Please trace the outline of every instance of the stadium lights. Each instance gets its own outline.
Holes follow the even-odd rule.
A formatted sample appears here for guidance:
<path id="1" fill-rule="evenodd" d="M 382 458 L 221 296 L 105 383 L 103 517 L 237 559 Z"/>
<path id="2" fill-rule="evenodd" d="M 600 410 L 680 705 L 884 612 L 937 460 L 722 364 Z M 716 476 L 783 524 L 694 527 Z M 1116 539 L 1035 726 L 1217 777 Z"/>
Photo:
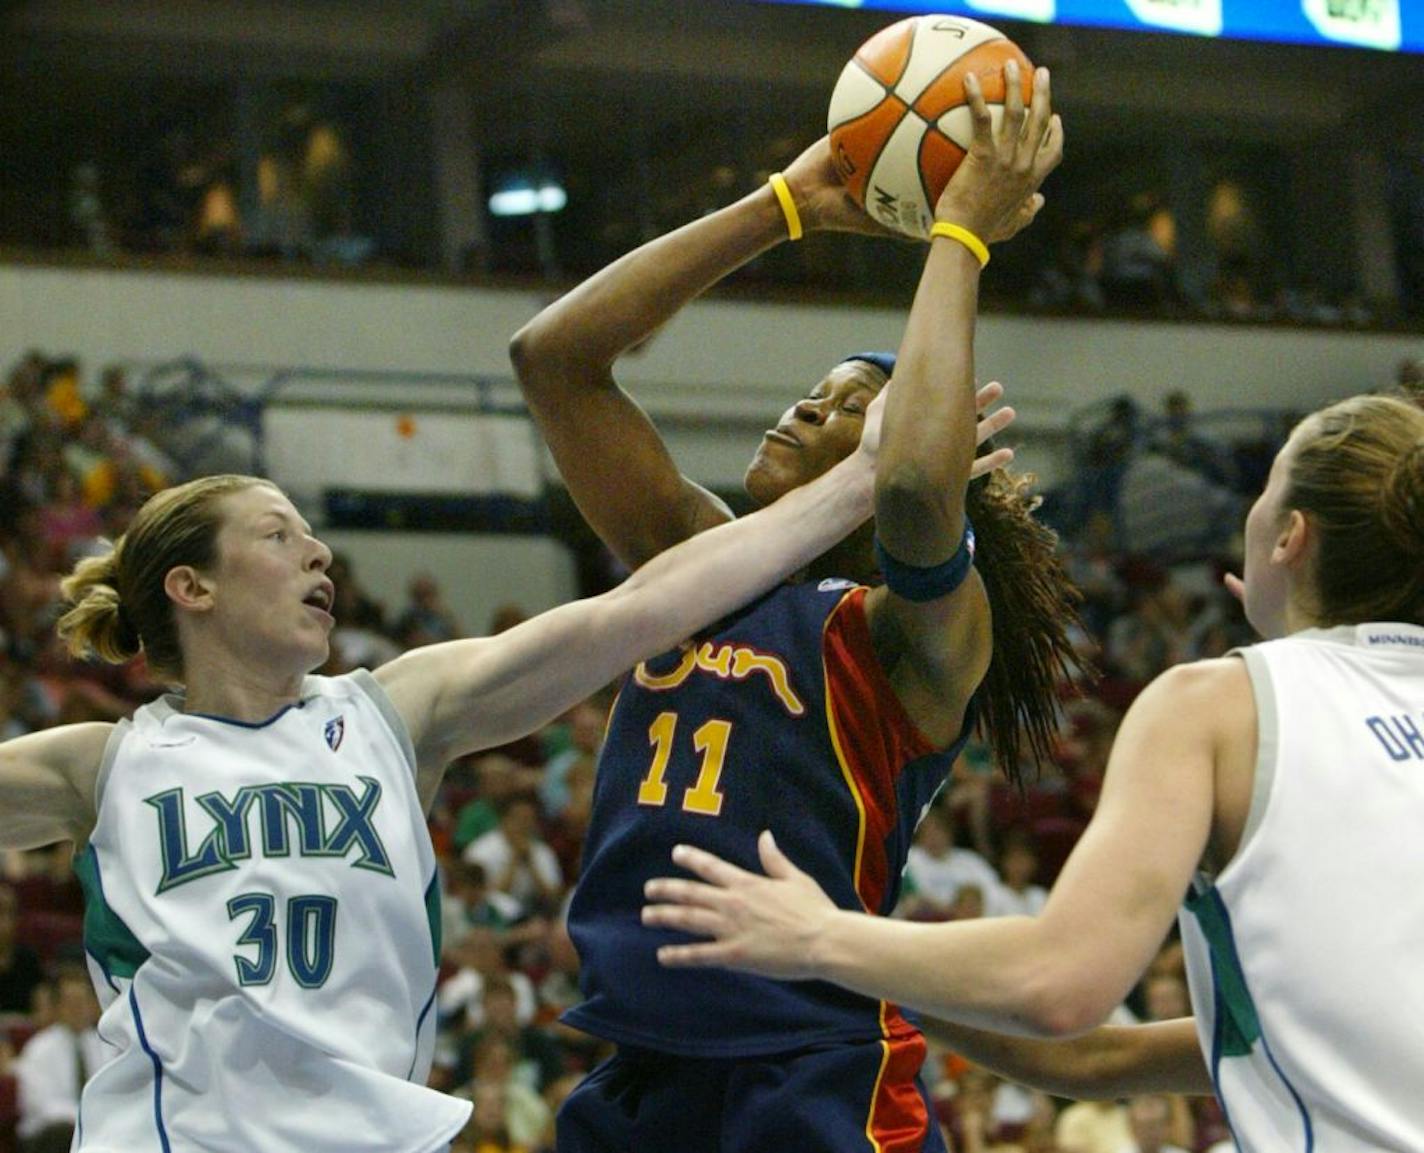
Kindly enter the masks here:
<path id="1" fill-rule="evenodd" d="M 493 216 L 507 217 L 559 212 L 567 205 L 567 194 L 563 186 L 554 180 L 546 178 L 535 181 L 524 176 L 501 183 L 491 195 L 488 202 L 489 210 Z"/>

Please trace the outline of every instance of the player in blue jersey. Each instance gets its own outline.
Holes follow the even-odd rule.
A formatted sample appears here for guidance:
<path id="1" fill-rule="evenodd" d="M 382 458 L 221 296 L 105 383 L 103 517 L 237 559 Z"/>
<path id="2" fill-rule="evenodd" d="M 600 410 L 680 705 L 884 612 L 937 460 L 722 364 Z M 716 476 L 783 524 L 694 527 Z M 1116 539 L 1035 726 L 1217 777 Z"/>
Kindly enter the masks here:
<path id="1" fill-rule="evenodd" d="M 661 871 L 675 843 L 692 839 L 751 864 L 758 830 L 768 826 L 797 850 L 840 907 L 885 914 L 894 904 L 915 823 L 940 788 L 969 730 L 980 724 L 1008 772 L 1017 772 L 1022 744 L 1041 751 L 1052 721 L 1055 685 L 1068 657 L 1072 596 L 1053 553 L 1053 535 L 1032 521 L 1026 484 L 983 459 L 976 482 L 973 342 L 981 243 L 1006 240 L 1028 223 L 1043 201 L 1036 189 L 1061 158 L 1061 124 L 1051 113 L 1048 74 L 1040 70 L 1026 109 L 1015 76 L 998 133 L 974 82 L 975 146 L 939 203 L 939 219 L 961 231 L 932 241 L 898 354 L 855 355 L 836 365 L 767 432 L 745 475 L 749 496 L 773 508 L 853 448 L 867 408 L 891 376 L 873 525 L 809 564 L 800 582 L 779 589 L 629 675 L 614 706 L 599 768 L 583 871 L 568 914 L 586 998 L 566 1020 L 619 1046 L 561 1109 L 557 1145 L 568 1153 L 614 1150 L 931 1150 L 943 1147 L 918 1078 L 924 1040 L 892 1005 L 810 982 L 788 987 L 738 974 L 683 974 L 659 968 L 655 949 L 674 937 L 639 923 L 644 882 Z M 636 249 L 546 309 L 516 336 L 511 351 L 522 386 L 577 505 L 605 542 L 632 569 L 731 516 L 722 502 L 680 474 L 650 421 L 614 381 L 611 366 L 706 289 L 797 230 L 875 230 L 838 181 L 824 139 L 788 168 L 782 188 L 770 187 Z"/>
<path id="2" fill-rule="evenodd" d="M 830 979 L 867 995 L 893 997 L 952 1023 L 947 1038 L 965 1055 L 1056 1093 L 1102 1097 L 1149 1091 L 1215 1092 L 1242 1153 L 1319 1149 L 1352 1153 L 1424 1149 L 1424 1005 L 1418 979 L 1424 960 L 1424 864 L 1419 832 L 1424 823 L 1424 413 L 1414 398 L 1367 394 L 1329 405 L 1296 425 L 1244 524 L 1244 579 L 1229 582 L 1264 641 L 1221 658 L 1171 668 L 1137 698 L 1120 727 L 1096 812 L 1039 915 L 935 926 L 883 922 L 843 912 L 768 839 L 761 845 L 762 877 L 684 846 L 673 857 L 703 880 L 661 879 L 649 884 L 648 924 L 692 930 L 714 941 L 670 946 L 662 956 L 669 965 L 725 964 L 789 979 Z M 1195 1019 L 1088 1031 L 1120 1003 L 1156 952 L 1175 915 L 1180 923 Z"/>
<path id="3" fill-rule="evenodd" d="M 448 762 L 471 751 L 505 743 L 547 722 L 632 665 L 764 591 L 863 522 L 871 512 L 878 405 L 853 456 L 794 499 L 672 550 L 607 595 L 557 608 L 495 637 L 453 641 L 411 651 L 377 670 L 331 678 L 308 675 L 327 659 L 335 591 L 326 571 L 332 556 L 283 493 L 266 480 L 237 476 L 203 478 L 153 496 L 111 550 L 81 561 L 62 586 L 70 605 L 58 628 L 74 653 L 119 663 L 143 652 L 153 673 L 180 690 L 139 709 L 131 721 L 63 726 L 0 743 L 0 848 L 27 848 L 70 839 L 86 892 L 85 947 L 104 1012 L 98 1028 L 112 1055 L 83 1090 L 75 1149 L 90 1153 L 151 1149 L 228 1153 L 433 1153 L 446 1148 L 469 1114 L 469 1105 L 425 1088 L 434 1043 L 433 996 L 439 961 L 439 894 L 426 816 Z"/>

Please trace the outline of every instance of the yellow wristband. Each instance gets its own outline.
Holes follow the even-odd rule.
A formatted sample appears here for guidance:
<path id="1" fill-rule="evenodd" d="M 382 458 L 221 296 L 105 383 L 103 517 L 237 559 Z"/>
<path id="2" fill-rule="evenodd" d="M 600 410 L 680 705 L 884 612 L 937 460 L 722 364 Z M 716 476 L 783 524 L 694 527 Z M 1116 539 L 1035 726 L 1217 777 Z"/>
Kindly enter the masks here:
<path id="1" fill-rule="evenodd" d="M 943 237 L 957 241 L 970 250 L 979 262 L 981 268 L 987 265 L 990 259 L 990 254 L 986 245 L 975 233 L 964 227 L 944 221 L 936 221 L 929 232 L 931 237 Z"/>
<path id="2" fill-rule="evenodd" d="M 784 177 L 780 172 L 773 172 L 769 177 L 769 182 L 776 196 L 784 215 L 788 230 L 789 239 L 793 241 L 799 240 L 803 234 L 803 228 L 795 202 Z"/>

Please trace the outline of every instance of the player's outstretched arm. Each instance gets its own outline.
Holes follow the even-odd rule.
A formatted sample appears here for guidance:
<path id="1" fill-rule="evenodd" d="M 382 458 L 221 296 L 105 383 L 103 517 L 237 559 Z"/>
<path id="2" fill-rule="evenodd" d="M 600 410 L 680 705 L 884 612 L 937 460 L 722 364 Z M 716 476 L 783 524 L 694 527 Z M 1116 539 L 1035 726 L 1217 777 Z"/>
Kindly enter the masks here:
<path id="1" fill-rule="evenodd" d="M 1149 1093 L 1166 1093 L 1207 1096 L 1215 1092 L 1202 1052 L 1193 1017 L 1123 1026 L 1102 1026 L 1073 1038 L 1058 1040 L 1018 1037 L 976 1029 L 929 1018 L 921 1022 L 924 1032 L 961 1056 L 1001 1076 L 1052 1095 L 1075 1099 L 1104 1100 Z"/>
<path id="2" fill-rule="evenodd" d="M 701 534 L 649 562 L 619 587 L 601 596 L 560 606 L 498 636 L 458 641 L 413 650 L 375 672 L 409 727 L 420 765 L 422 794 L 430 801 L 447 762 L 470 751 L 505 743 L 549 721 L 639 661 L 661 653 L 775 585 L 863 523 L 870 513 L 874 454 L 883 402 L 871 405 L 860 449 L 821 477 L 789 493 L 769 507 Z"/>
<path id="3" fill-rule="evenodd" d="M 85 723 L 57 727 L 18 737 L 0 744 L 0 849 L 28 849 L 72 839 L 77 846 L 86 840 L 96 818 L 94 788 L 105 745 L 114 725 L 107 723 Z"/>
<path id="4" fill-rule="evenodd" d="M 1242 662 L 1228 659 L 1177 667 L 1157 679 L 1134 703 L 1121 726 L 1094 818 L 1064 868 L 1041 915 L 929 925 L 915 924 L 841 910 L 763 834 L 758 848 L 767 876 L 756 875 L 690 846 L 677 846 L 672 859 L 698 879 L 660 878 L 648 882 L 644 922 L 711 939 L 660 947 L 659 960 L 677 966 L 718 965 L 785 979 L 821 978 L 944 1020 L 1014 1035 L 1053 1037 L 1073 1036 L 1102 1023 L 1127 994 L 1163 941 L 1207 845 L 1213 826 L 1215 768 L 1218 748 L 1255 732 L 1254 702 Z"/>

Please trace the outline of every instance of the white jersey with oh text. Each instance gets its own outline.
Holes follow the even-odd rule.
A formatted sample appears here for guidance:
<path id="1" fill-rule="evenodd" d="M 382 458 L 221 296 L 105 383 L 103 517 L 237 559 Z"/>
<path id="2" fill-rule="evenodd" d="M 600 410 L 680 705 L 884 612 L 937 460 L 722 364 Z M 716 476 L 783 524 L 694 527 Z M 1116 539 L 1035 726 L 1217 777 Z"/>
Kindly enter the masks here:
<path id="1" fill-rule="evenodd" d="M 1383 623 L 1311 630 L 1242 650 L 1255 696 L 1259 737 L 1253 797 L 1241 848 L 1214 881 L 1199 876 L 1181 918 L 1193 1001 L 1202 1044 L 1225 1112 L 1242 1153 L 1344 1153 L 1424 1149 L 1424 907 L 1418 896 L 1424 885 L 1424 627 Z"/>
<path id="2" fill-rule="evenodd" d="M 82 1096 L 75 1148 L 80 1153 L 428 1153 L 443 1149 L 469 1116 L 470 1105 L 425 1088 L 434 1042 L 433 1002 L 439 953 L 439 888 L 430 838 L 416 790 L 414 754 L 405 726 L 374 678 L 364 670 L 341 678 L 307 677 L 300 702 L 257 725 L 181 711 L 181 702 L 168 697 L 137 710 L 110 738 L 97 784 L 97 826 L 75 865 L 86 888 L 85 948 L 104 1012 L 98 1029 L 117 1054 L 91 1078 Z"/>

